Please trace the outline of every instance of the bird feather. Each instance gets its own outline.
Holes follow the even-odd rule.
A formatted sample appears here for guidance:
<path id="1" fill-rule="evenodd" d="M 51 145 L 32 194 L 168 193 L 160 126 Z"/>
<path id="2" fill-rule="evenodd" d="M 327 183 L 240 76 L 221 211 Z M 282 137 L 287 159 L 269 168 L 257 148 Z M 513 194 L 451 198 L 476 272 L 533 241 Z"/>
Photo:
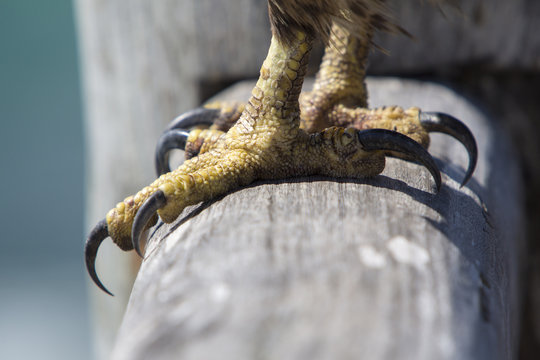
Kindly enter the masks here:
<path id="1" fill-rule="evenodd" d="M 404 29 L 400 27 L 392 16 L 384 0 L 268 0 L 269 15 L 273 34 L 279 41 L 289 43 L 294 39 L 296 31 L 301 31 L 313 37 L 318 36 L 327 44 L 333 23 L 339 25 L 357 38 L 366 39 L 375 31 L 379 31 L 408 34 Z M 429 0 L 429 2 L 439 6 L 444 3 L 456 6 L 459 0 Z"/>

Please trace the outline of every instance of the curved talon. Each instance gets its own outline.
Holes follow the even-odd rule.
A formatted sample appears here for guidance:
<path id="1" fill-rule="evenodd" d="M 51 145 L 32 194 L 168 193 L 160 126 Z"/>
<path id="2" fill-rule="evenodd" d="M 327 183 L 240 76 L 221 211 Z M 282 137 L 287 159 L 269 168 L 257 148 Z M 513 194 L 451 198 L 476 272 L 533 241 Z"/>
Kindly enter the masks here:
<path id="1" fill-rule="evenodd" d="M 171 122 L 167 130 L 178 129 L 189 129 L 190 127 L 202 125 L 212 125 L 219 116 L 221 110 L 215 109 L 209 109 L 201 107 L 187 112 L 180 115 Z"/>
<path id="2" fill-rule="evenodd" d="M 144 258 L 140 249 L 140 238 L 147 225 L 148 221 L 155 215 L 157 211 L 165 205 L 167 200 L 164 194 L 161 190 L 157 190 L 156 192 L 147 199 L 139 209 L 134 219 L 132 227 L 132 241 L 133 247 L 141 258 Z"/>
<path id="3" fill-rule="evenodd" d="M 364 149 L 369 151 L 376 150 L 385 150 L 398 152 L 408 156 L 424 165 L 429 171 L 433 177 L 436 184 L 437 191 L 439 191 L 441 186 L 441 175 L 432 157 L 421 145 L 408 137 L 400 133 L 383 129 L 371 129 L 357 132 L 358 138 Z"/>
<path id="4" fill-rule="evenodd" d="M 186 145 L 188 134 L 187 129 L 195 126 L 206 125 L 211 126 L 219 116 L 221 110 L 215 109 L 209 109 L 201 107 L 184 113 L 173 120 L 167 129 L 160 138 L 156 147 L 155 156 L 155 165 L 157 176 L 170 172 L 169 159 L 169 152 L 174 149 L 179 149 L 184 150 Z"/>
<path id="5" fill-rule="evenodd" d="M 155 156 L 155 162 L 156 172 L 158 177 L 163 174 L 170 172 L 169 159 L 169 154 L 171 150 L 178 149 L 184 150 L 186 145 L 187 139 L 189 135 L 187 131 L 176 129 L 172 129 L 165 132 L 160 138 L 156 147 Z"/>
<path id="6" fill-rule="evenodd" d="M 477 147 L 475 139 L 473 135 L 466 125 L 452 116 L 444 113 L 428 112 L 424 112 L 420 114 L 420 121 L 424 128 L 429 132 L 439 132 L 447 134 L 453 137 L 462 143 L 467 150 L 469 157 L 469 164 L 464 178 L 461 184 L 461 187 L 467 183 L 473 174 L 477 161 Z"/>
<path id="7" fill-rule="evenodd" d="M 114 296 L 110 291 L 108 291 L 98 278 L 95 268 L 95 262 L 98 249 L 101 244 L 109 235 L 108 230 L 108 226 L 105 218 L 94 227 L 89 236 L 85 244 L 85 259 L 87 270 L 91 278 L 97 286 L 109 295 Z"/>

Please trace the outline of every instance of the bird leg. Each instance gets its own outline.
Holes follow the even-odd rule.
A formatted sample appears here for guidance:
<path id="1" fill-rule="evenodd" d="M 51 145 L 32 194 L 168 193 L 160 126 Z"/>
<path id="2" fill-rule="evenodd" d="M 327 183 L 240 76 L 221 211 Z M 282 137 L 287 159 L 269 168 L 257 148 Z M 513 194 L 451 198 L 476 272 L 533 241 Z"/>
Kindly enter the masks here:
<path id="1" fill-rule="evenodd" d="M 367 108 L 368 103 L 367 90 L 365 85 L 366 65 L 373 33 L 369 29 L 360 39 L 356 36 L 351 36 L 349 32 L 337 24 L 333 24 L 329 41 L 325 48 L 325 52 L 311 92 L 304 93 L 300 100 L 302 117 L 301 126 L 309 132 L 315 132 L 331 126 L 340 126 L 340 120 L 335 111 L 337 106 L 350 108 L 354 107 Z"/>
<path id="2" fill-rule="evenodd" d="M 311 92 L 301 94 L 300 99 L 301 116 L 300 127 L 311 134 L 332 126 L 353 127 L 359 130 L 374 129 L 387 129 L 406 135 L 427 148 L 430 140 L 429 132 L 440 132 L 448 134 L 459 140 L 466 148 L 469 154 L 469 165 L 462 182 L 463 186 L 472 175 L 476 164 L 477 151 L 474 137 L 468 128 L 458 120 L 447 114 L 422 112 L 417 106 L 407 109 L 396 106 L 369 109 L 367 91 L 365 82 L 367 59 L 372 43 L 373 30 L 376 25 L 366 27 L 363 34 L 352 35 L 347 29 L 335 23 L 332 27 L 321 65 Z M 205 106 L 207 113 L 215 112 L 214 121 L 209 130 L 193 132 L 175 148 L 186 148 L 186 159 L 220 145 L 219 139 L 223 131 L 227 131 L 236 122 L 244 105 L 240 103 L 214 103 Z M 156 159 L 158 166 L 158 174 L 169 169 L 164 157 L 173 146 L 166 149 L 158 145 Z M 375 15 L 366 20 L 373 23 L 381 20 Z M 400 153 L 389 152 L 390 155 L 407 158 Z M 183 123 L 176 121 L 176 127 L 186 128 Z"/>
<path id="3" fill-rule="evenodd" d="M 452 136 L 460 141 L 466 148 L 469 154 L 469 165 L 462 182 L 463 186 L 471 177 L 476 164 L 477 149 L 474 137 L 468 128 L 460 121 L 447 114 L 422 112 L 417 106 L 407 109 L 396 106 L 369 109 L 367 102 L 367 90 L 365 85 L 366 67 L 369 50 L 372 46 L 372 37 L 373 33 L 369 30 L 361 36 L 352 36 L 349 31 L 334 22 L 332 29 L 329 42 L 325 49 L 325 53 L 312 91 L 300 97 L 301 111 L 301 127 L 310 132 L 319 131 L 329 126 L 353 127 L 359 130 L 374 129 L 385 129 L 398 132 L 411 138 L 426 148 L 429 146 L 429 132 L 441 132 Z M 368 21 L 373 22 L 378 21 L 378 16 L 371 16 Z M 391 156 L 405 157 L 403 155 L 389 152 Z"/>
<path id="4" fill-rule="evenodd" d="M 321 132 L 310 134 L 300 128 L 300 107 L 298 101 L 306 69 L 313 38 L 309 33 L 297 30 L 285 40 L 273 36 L 268 55 L 261 68 L 260 76 L 245 109 L 237 122 L 226 133 L 222 133 L 212 148 L 187 161 L 174 171 L 162 175 L 143 190 L 119 203 L 93 230 L 86 243 L 85 251 L 87 268 L 91 277 L 100 288 L 109 293 L 98 278 L 95 269 L 95 259 L 99 245 L 108 235 L 123 250 L 135 249 L 141 255 L 139 242 L 142 231 L 157 220 L 156 214 L 165 222 L 169 223 L 175 220 L 186 206 L 209 200 L 259 179 L 278 179 L 312 175 L 358 178 L 374 176 L 383 171 L 385 162 L 384 151 L 395 151 L 411 157 L 426 166 L 434 178 L 438 189 L 440 185 L 440 175 L 434 161 L 421 145 L 398 133 L 385 130 L 358 131 L 352 128 L 332 127 Z"/>

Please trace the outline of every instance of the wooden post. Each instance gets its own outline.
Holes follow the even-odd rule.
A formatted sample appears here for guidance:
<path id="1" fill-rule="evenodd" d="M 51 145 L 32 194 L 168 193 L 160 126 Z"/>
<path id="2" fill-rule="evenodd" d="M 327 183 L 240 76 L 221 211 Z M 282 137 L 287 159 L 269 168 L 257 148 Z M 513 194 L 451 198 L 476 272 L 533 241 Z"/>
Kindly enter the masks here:
<path id="1" fill-rule="evenodd" d="M 383 174 L 373 179 L 359 181 L 322 178 L 306 178 L 254 184 L 217 200 L 186 209 L 175 224 L 159 226 L 147 244 L 146 258 L 138 275 L 113 355 L 114 359 L 356 359 L 513 359 L 517 349 L 516 339 L 519 319 L 519 265 L 524 241 L 523 200 L 518 168 L 506 138 L 479 109 L 447 88 L 434 84 L 392 79 L 371 79 L 368 83 L 372 105 L 395 104 L 451 113 L 466 122 L 478 139 L 479 165 L 469 185 L 459 188 L 467 162 L 466 152 L 458 142 L 446 136 L 433 135 L 431 151 L 443 173 L 443 188 L 434 195 L 432 179 L 425 169 L 415 164 L 391 158 Z M 246 92 L 240 99 L 247 99 L 251 83 L 237 86 L 234 93 Z"/>
<path id="2" fill-rule="evenodd" d="M 152 159 L 155 142 L 167 122 L 180 113 L 198 105 L 210 91 L 208 85 L 257 75 L 268 46 L 270 35 L 265 2 L 257 0 L 184 0 L 180 1 L 110 0 L 77 0 L 76 5 L 79 30 L 86 120 L 87 166 L 87 229 L 93 226 L 114 204 L 151 181 L 154 177 Z M 493 0 L 488 4 L 480 0 L 462 1 L 463 14 L 446 10 L 446 21 L 429 6 L 423 6 L 419 0 L 390 1 L 398 21 L 416 37 L 414 43 L 402 37 L 382 37 L 376 42 L 391 53 L 391 57 L 375 51 L 372 55 L 370 71 L 378 73 L 422 72 L 469 63 L 493 65 L 502 68 L 538 69 L 538 49 L 540 41 L 534 30 L 540 3 L 534 0 Z M 106 242 L 100 251 L 97 267 L 106 284 L 115 291 L 116 297 L 112 300 L 91 286 L 98 358 L 108 358 L 130 291 L 137 260 L 122 253 Z"/>
<path id="3" fill-rule="evenodd" d="M 81 66 L 84 83 L 85 127 L 87 154 L 87 205 L 86 222 L 88 231 L 119 201 L 154 179 L 153 154 L 156 142 L 167 123 L 179 114 L 200 104 L 205 91 L 202 85 L 248 75 L 256 75 L 266 53 L 260 50 L 269 44 L 270 35 L 267 24 L 266 3 L 259 1 L 237 0 L 233 2 L 189 0 L 182 1 L 108 0 L 77 0 L 76 5 L 79 32 Z M 100 251 L 97 262 L 97 268 L 104 281 L 115 293 L 114 299 L 104 294 L 92 284 L 90 288 L 92 301 L 96 358 L 108 360 L 138 266 L 138 259 L 122 252 L 109 242 L 105 242 Z M 258 31 L 250 31 L 256 24 Z"/>

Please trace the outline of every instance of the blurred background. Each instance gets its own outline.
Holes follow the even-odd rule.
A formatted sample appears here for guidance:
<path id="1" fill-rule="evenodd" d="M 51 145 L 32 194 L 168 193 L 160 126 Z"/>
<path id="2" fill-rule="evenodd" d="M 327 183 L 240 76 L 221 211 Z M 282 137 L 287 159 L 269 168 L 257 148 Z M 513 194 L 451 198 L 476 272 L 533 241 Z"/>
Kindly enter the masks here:
<path id="1" fill-rule="evenodd" d="M 1 245 L 0 258 L 0 359 L 91 359 L 91 354 L 88 303 L 86 293 L 86 272 L 84 268 L 82 248 L 85 235 L 83 229 L 83 138 L 78 64 L 72 3 L 68 0 L 41 1 L 21 0 L 1 0 L 0 5 L 0 187 L 3 191 L 0 198 Z"/>
<path id="2" fill-rule="evenodd" d="M 149 0 L 48 0 L 0 0 L 0 190 L 1 240 L 0 263 L 0 359 L 90 359 L 96 352 L 99 358 L 107 358 L 130 288 L 130 259 L 107 241 L 99 252 L 97 272 L 116 297 L 111 299 L 90 286 L 92 296 L 87 297 L 87 279 L 82 250 L 88 227 L 100 219 L 111 206 L 153 178 L 153 146 L 166 123 L 176 115 L 196 105 L 219 90 L 240 79 L 256 77 L 267 48 L 269 35 L 265 2 L 260 0 L 187 0 L 155 3 Z M 448 12 L 445 20 L 418 0 L 390 0 L 401 24 L 417 38 L 410 42 L 401 37 L 381 36 L 379 42 L 392 56 L 375 51 L 370 57 L 370 74 L 390 74 L 444 82 L 475 99 L 499 119 L 516 144 L 528 193 L 529 255 L 524 268 L 522 359 L 534 358 L 540 348 L 540 204 L 540 108 L 537 101 L 540 88 L 540 3 L 536 0 L 462 0 L 462 13 Z M 88 124 L 83 133 L 82 76 L 84 83 Z M 89 316 L 89 297 L 97 313 Z M 91 317 L 97 329 L 93 338 L 90 329 Z M 97 350 L 92 351 L 92 339 L 96 339 Z M 78 53 L 84 54 L 80 69 Z M 83 148 L 93 155 L 86 157 Z"/>

